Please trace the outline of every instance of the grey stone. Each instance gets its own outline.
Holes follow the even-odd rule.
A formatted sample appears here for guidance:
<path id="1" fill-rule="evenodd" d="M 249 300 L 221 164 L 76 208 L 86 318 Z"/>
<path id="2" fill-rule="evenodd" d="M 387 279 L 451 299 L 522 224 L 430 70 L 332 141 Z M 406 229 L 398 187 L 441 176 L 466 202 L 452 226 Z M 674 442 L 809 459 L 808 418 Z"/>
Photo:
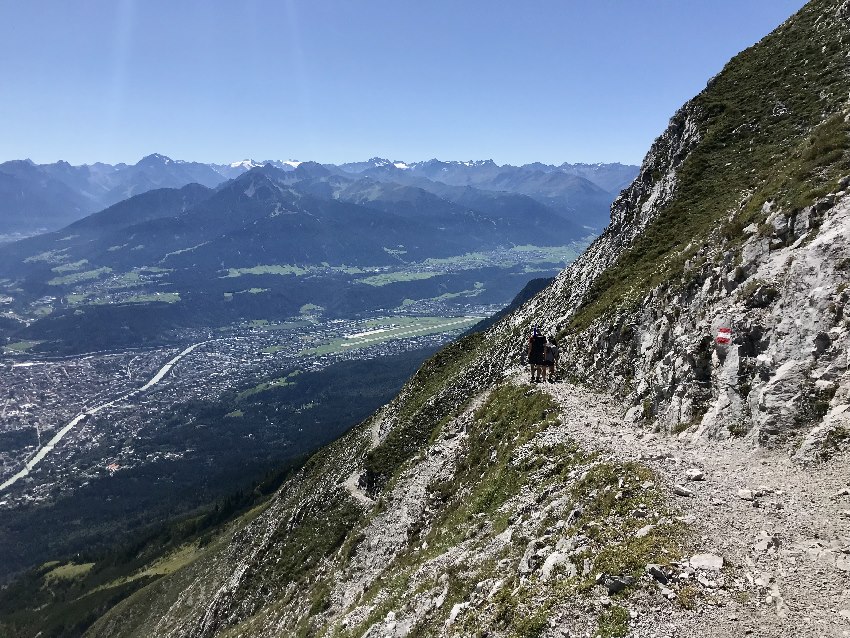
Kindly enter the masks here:
<path id="1" fill-rule="evenodd" d="M 738 490 L 737 495 L 740 499 L 748 501 L 753 501 L 755 497 L 753 491 L 748 489 L 742 489 L 744 488 Z"/>
<path id="2" fill-rule="evenodd" d="M 577 569 L 569 560 L 567 554 L 556 551 L 549 555 L 544 562 L 541 568 L 540 579 L 543 581 L 547 581 L 551 578 L 553 570 L 560 565 L 565 565 L 564 569 L 567 578 L 571 578 L 577 574 Z"/>
<path id="3" fill-rule="evenodd" d="M 778 538 L 763 532 L 760 539 L 753 547 L 754 552 L 764 553 L 773 548 L 778 549 L 780 544 Z"/>
<path id="4" fill-rule="evenodd" d="M 673 487 L 674 494 L 685 497 L 694 497 L 695 493 L 689 489 L 681 485 L 678 484 Z"/>
<path id="5" fill-rule="evenodd" d="M 598 584 L 603 585 L 607 589 L 609 594 L 614 594 L 622 591 L 634 583 L 634 578 L 628 575 L 618 576 L 611 576 L 603 573 L 598 575 L 595 581 Z"/>
<path id="6" fill-rule="evenodd" d="M 659 589 L 661 594 L 667 598 L 668 600 L 672 600 L 676 598 L 676 594 L 671 590 L 664 586 L 659 584 Z"/>
<path id="7" fill-rule="evenodd" d="M 520 574 L 528 574 L 535 570 L 541 563 L 541 559 L 537 554 L 538 549 L 541 547 L 541 543 L 537 538 L 529 542 L 517 568 Z"/>
<path id="8" fill-rule="evenodd" d="M 704 475 L 703 471 L 697 468 L 693 468 L 686 470 L 685 475 L 686 479 L 692 481 L 704 481 Z"/>
<path id="9" fill-rule="evenodd" d="M 651 524 L 643 527 L 638 530 L 635 534 L 635 538 L 642 538 L 649 534 L 656 526 Z"/>
<path id="10" fill-rule="evenodd" d="M 646 567 L 646 572 L 654 578 L 658 582 L 662 584 L 667 584 L 669 580 L 668 576 L 660 565 L 656 564 L 648 564 Z"/>
<path id="11" fill-rule="evenodd" d="M 580 518 L 582 514 L 582 508 L 576 506 L 569 514 L 567 517 L 567 523 L 572 524 Z"/>
<path id="12" fill-rule="evenodd" d="M 701 569 L 713 571 L 720 570 L 724 564 L 724 559 L 719 555 L 707 553 L 696 554 L 691 557 L 689 563 L 695 569 Z"/>

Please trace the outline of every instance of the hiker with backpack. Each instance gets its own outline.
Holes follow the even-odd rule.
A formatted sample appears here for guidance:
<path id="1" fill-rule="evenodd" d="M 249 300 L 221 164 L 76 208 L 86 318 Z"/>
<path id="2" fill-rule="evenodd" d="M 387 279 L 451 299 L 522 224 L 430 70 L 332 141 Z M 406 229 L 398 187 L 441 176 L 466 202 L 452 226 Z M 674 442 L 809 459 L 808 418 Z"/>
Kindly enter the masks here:
<path id="1" fill-rule="evenodd" d="M 528 361 L 530 366 L 530 378 L 531 382 L 540 382 L 544 380 L 545 372 L 545 357 L 546 339 L 537 326 L 533 326 L 529 338 L 527 348 Z"/>
<path id="2" fill-rule="evenodd" d="M 544 352 L 545 367 L 544 371 L 548 382 L 554 383 L 555 381 L 557 364 L 560 353 L 557 343 L 553 337 L 549 336 L 547 339 Z"/>

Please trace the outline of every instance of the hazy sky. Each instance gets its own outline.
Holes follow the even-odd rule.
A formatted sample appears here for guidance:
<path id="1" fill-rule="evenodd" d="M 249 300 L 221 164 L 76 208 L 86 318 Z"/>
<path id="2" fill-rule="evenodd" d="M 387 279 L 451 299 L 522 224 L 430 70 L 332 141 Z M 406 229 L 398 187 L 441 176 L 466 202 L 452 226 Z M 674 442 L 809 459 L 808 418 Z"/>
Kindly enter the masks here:
<path id="1" fill-rule="evenodd" d="M 83 2 L 0 0 L 0 161 L 28 157 L 37 162 L 133 162 L 154 151 L 179 159 L 226 162 L 244 158 L 313 160 L 336 163 L 378 156 L 402 160 L 491 158 L 500 163 L 604 161 L 638 162 L 676 109 L 705 86 L 730 57 L 759 40 L 802 6 L 803 0 L 409 0 L 270 0 L 266 1 L 170 0 L 87 0 Z"/>

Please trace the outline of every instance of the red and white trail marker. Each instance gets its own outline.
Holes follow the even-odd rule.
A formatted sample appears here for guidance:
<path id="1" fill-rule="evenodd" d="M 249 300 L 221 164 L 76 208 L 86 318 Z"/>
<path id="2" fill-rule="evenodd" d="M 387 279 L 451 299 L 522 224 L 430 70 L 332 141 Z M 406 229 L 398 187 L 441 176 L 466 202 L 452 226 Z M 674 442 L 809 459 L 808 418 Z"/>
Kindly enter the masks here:
<path id="1" fill-rule="evenodd" d="M 731 328 L 727 327 L 719 327 L 716 339 L 716 344 L 721 345 L 730 345 L 732 338 L 732 332 Z"/>

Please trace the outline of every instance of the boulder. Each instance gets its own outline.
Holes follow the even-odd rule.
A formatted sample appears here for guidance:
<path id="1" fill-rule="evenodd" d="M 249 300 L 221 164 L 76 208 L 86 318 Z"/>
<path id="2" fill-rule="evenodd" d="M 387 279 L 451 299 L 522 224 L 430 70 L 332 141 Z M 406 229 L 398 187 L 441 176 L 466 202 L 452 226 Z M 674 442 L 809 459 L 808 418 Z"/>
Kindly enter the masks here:
<path id="1" fill-rule="evenodd" d="M 703 471 L 697 468 L 693 468 L 686 470 L 685 475 L 686 479 L 690 481 L 704 481 L 704 475 Z"/>
<path id="2" fill-rule="evenodd" d="M 689 562 L 691 567 L 695 569 L 701 569 L 711 571 L 717 571 L 723 568 L 724 562 L 723 557 L 715 554 L 707 553 L 696 554 L 691 557 Z"/>

